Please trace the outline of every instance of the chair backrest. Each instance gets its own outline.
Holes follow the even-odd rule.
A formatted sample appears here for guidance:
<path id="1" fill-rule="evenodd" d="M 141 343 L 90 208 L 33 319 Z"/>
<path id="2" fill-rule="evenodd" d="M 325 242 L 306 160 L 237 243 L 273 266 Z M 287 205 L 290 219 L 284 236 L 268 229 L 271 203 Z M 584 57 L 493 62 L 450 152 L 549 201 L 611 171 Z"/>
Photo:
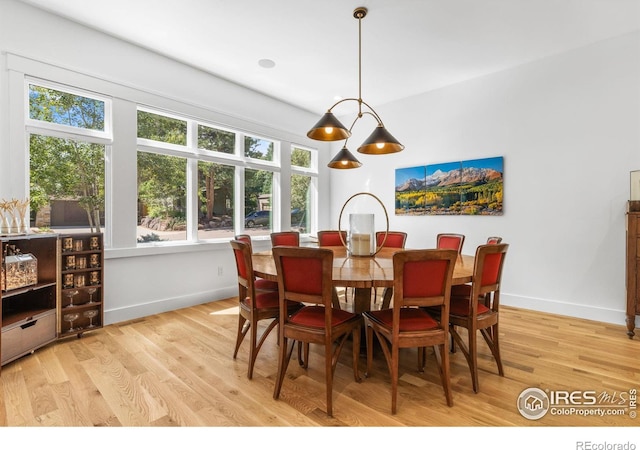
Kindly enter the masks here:
<path id="1" fill-rule="evenodd" d="M 240 235 L 235 235 L 234 239 L 237 240 L 247 243 L 251 249 L 252 251 L 252 243 L 250 235 L 246 234 L 238 234 Z"/>
<path id="2" fill-rule="evenodd" d="M 254 298 L 255 296 L 255 276 L 253 270 L 252 255 L 250 245 L 242 241 L 236 239 L 229 241 L 233 251 L 236 264 L 239 293 L 239 298 L 242 299 L 248 296 Z"/>
<path id="3" fill-rule="evenodd" d="M 437 235 L 437 249 L 452 249 L 457 250 L 458 253 L 461 254 L 465 238 L 465 236 L 461 234 L 449 233 L 441 233 Z"/>
<path id="4" fill-rule="evenodd" d="M 335 246 L 343 246 L 347 241 L 347 231 L 331 230 L 323 230 L 317 232 L 318 242 L 319 247 Z M 341 240 L 340 235 L 343 235 Z"/>
<path id="5" fill-rule="evenodd" d="M 376 244 L 378 248 L 382 246 L 390 248 L 400 248 L 404 249 L 406 242 L 407 236 L 407 232 L 395 231 L 390 231 L 386 232 L 382 231 L 378 231 L 376 234 Z M 385 238 L 385 232 L 386 234 L 386 241 Z"/>
<path id="6" fill-rule="evenodd" d="M 411 306 L 428 307 L 441 307 L 441 324 L 448 324 L 451 287 L 455 265 L 458 254 L 456 250 L 450 249 L 422 249 L 420 250 L 403 250 L 393 254 L 394 286 L 394 309 Z"/>
<path id="7" fill-rule="evenodd" d="M 300 236 L 298 231 L 284 231 L 280 232 L 274 232 L 270 234 L 272 246 L 299 246 L 300 240 Z"/>
<path id="8" fill-rule="evenodd" d="M 471 298 L 476 299 L 482 297 L 486 298 L 487 294 L 493 293 L 493 298 L 490 306 L 492 310 L 497 311 L 499 304 L 499 298 L 501 279 L 504 262 L 509 245 L 504 242 L 499 244 L 487 244 L 479 246 L 476 250 L 473 277 L 471 285 Z M 473 309 L 476 310 L 476 302 L 472 302 Z"/>
<path id="9" fill-rule="evenodd" d="M 486 244 L 498 244 L 502 242 L 502 237 L 496 236 L 490 236 L 492 237 L 488 237 L 487 240 Z"/>
<path id="10" fill-rule="evenodd" d="M 284 305 L 287 300 L 301 302 L 308 305 L 312 304 L 325 306 L 325 323 L 311 324 L 320 327 L 331 328 L 332 300 L 333 287 L 332 282 L 333 251 L 329 249 L 308 247 L 274 247 L 273 253 L 278 279 L 280 297 L 281 323 L 285 324 L 288 320 L 287 313 L 283 314 Z"/>

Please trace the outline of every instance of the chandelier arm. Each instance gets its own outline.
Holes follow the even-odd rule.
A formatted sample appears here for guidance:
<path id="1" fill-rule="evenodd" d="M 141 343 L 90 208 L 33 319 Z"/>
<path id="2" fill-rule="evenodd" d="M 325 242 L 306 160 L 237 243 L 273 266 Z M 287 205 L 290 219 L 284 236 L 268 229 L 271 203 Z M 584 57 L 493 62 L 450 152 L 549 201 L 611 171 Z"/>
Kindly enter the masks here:
<path id="1" fill-rule="evenodd" d="M 327 112 L 331 112 L 336 106 L 344 102 L 349 101 L 355 101 L 359 103 L 363 101 L 361 99 L 353 98 L 345 98 L 340 100 L 335 103 L 329 108 Z M 367 106 L 370 108 L 368 105 Z"/>
<path id="2" fill-rule="evenodd" d="M 380 126 L 384 126 L 384 125 L 381 118 L 380 117 L 372 107 L 362 100 L 360 98 L 359 102 L 365 105 L 369 110 L 369 112 L 361 113 L 360 115 L 367 113 L 368 113 L 374 117 Z"/>
<path id="3" fill-rule="evenodd" d="M 351 98 L 346 98 L 340 100 L 332 105 L 327 112 L 332 112 L 333 109 L 340 104 L 346 101 L 355 101 L 361 104 L 363 104 L 370 110 L 362 112 L 361 107 L 356 119 L 356 120 L 360 118 L 365 114 L 370 114 L 375 118 L 379 125 L 384 126 L 382 120 L 375 110 L 371 106 L 361 99 Z M 349 131 L 353 127 L 353 123 L 349 129 Z M 355 120 L 354 123 L 355 125 Z"/>

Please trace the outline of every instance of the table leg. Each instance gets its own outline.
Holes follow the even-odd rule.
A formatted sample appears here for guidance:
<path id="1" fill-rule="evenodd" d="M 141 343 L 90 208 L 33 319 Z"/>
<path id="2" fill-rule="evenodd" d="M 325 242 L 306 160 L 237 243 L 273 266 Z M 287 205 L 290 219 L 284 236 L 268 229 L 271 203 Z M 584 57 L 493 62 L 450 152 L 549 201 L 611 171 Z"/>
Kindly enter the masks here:
<path id="1" fill-rule="evenodd" d="M 369 311 L 371 308 L 371 288 L 355 288 L 353 313 L 360 314 L 365 311 Z"/>

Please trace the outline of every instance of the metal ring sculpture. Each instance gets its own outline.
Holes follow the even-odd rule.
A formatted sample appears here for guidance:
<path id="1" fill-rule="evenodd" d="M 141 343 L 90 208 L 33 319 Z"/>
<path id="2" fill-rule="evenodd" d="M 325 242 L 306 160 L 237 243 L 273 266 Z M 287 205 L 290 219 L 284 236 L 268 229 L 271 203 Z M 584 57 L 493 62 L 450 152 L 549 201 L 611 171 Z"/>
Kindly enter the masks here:
<path id="1" fill-rule="evenodd" d="M 341 209 L 339 217 L 338 226 L 339 236 L 341 240 L 344 247 L 349 251 L 349 248 L 342 235 L 341 225 L 342 217 L 344 210 L 348 203 L 354 198 L 361 195 L 367 195 L 373 197 L 381 206 L 384 212 L 386 221 L 386 229 L 384 238 L 379 248 L 376 241 L 376 251 L 368 257 L 374 256 L 383 248 L 387 238 L 389 229 L 389 219 L 387 211 L 382 201 L 378 197 L 373 194 L 366 192 L 361 192 L 353 195 L 344 203 Z"/>

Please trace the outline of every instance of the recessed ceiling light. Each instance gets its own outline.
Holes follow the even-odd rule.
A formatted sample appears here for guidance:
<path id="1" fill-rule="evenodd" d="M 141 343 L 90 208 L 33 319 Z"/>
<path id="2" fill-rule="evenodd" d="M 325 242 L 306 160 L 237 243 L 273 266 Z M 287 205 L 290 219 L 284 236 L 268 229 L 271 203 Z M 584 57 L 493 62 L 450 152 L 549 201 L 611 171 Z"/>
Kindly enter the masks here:
<path id="1" fill-rule="evenodd" d="M 271 68 L 275 67 L 275 63 L 273 60 L 267 59 L 261 59 L 258 61 L 258 65 L 261 67 L 266 68 Z"/>

